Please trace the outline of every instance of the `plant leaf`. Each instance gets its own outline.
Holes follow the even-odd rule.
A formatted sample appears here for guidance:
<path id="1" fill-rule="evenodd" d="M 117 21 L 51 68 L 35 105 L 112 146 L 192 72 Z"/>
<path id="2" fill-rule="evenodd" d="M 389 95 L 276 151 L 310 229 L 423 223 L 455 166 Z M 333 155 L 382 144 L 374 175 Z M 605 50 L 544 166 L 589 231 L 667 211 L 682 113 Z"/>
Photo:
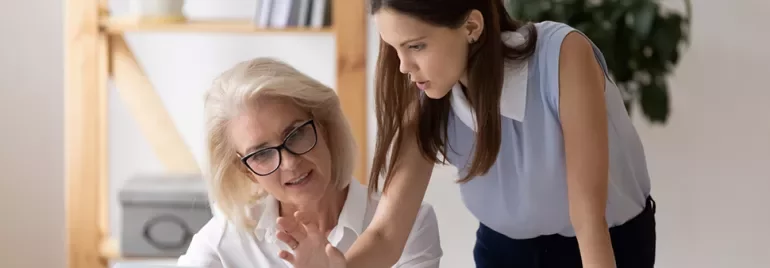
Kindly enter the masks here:
<path id="1" fill-rule="evenodd" d="M 689 42 L 690 36 L 691 5 L 690 0 L 684 0 L 688 12 L 684 15 L 672 13 L 667 14 L 661 13 L 659 0 L 602 0 L 598 1 L 578 0 L 506 0 L 509 6 L 509 11 L 515 19 L 536 22 L 551 20 L 568 24 L 582 32 L 602 51 L 611 76 L 627 96 L 624 103 L 630 115 L 633 106 L 638 105 L 642 115 L 652 122 L 665 123 L 669 116 L 670 108 L 668 86 L 665 79 L 675 67 L 682 57 L 680 46 Z M 634 85 L 633 92 L 627 92 L 632 89 L 621 85 Z"/>
<path id="2" fill-rule="evenodd" d="M 651 84 L 643 85 L 640 89 L 640 102 L 643 113 L 652 123 L 664 123 L 667 121 L 669 114 L 669 98 L 667 90 L 667 85 L 664 83 L 649 83 Z M 654 80 L 665 79 L 661 77 L 655 77 Z"/>
<path id="3" fill-rule="evenodd" d="M 653 2 L 645 1 L 641 1 L 639 7 L 634 13 L 634 28 L 637 35 L 640 39 L 647 39 L 648 37 L 657 13 L 658 7 L 657 3 Z"/>

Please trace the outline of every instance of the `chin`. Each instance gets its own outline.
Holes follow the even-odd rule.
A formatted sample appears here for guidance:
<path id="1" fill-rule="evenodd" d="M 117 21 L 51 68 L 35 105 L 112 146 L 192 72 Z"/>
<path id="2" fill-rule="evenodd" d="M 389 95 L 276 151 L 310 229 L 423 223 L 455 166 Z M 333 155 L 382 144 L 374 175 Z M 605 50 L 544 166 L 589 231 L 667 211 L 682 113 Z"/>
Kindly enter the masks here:
<path id="1" fill-rule="evenodd" d="M 319 203 L 323 198 L 323 194 L 315 192 L 305 192 L 303 193 L 293 193 L 289 194 L 288 199 L 294 205 L 300 207 L 313 207 Z"/>
<path id="2" fill-rule="evenodd" d="M 432 99 L 440 99 L 444 97 L 448 94 L 450 90 L 444 90 L 432 89 L 428 89 L 424 91 L 424 92 L 426 96 Z"/>

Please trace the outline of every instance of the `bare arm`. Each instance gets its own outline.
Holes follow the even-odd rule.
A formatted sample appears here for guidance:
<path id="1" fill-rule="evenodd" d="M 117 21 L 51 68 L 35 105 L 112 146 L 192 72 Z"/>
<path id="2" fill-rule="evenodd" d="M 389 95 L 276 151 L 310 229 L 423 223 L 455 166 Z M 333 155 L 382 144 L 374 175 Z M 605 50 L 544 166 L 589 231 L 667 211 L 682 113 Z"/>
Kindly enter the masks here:
<path id="1" fill-rule="evenodd" d="M 583 266 L 591 268 L 597 267 L 604 268 L 615 267 L 614 255 L 605 216 L 608 182 L 608 141 L 606 111 L 604 95 L 605 81 L 603 73 L 587 40 L 578 33 L 573 32 L 567 35 L 562 45 L 559 62 L 560 92 L 560 110 L 565 146 L 569 209 L 571 222 L 575 229 L 581 255 Z"/>
<path id="2" fill-rule="evenodd" d="M 398 159 L 393 171 L 393 176 L 389 186 L 384 191 L 373 219 L 368 228 L 363 232 L 346 253 L 347 267 L 351 268 L 368 267 L 366 268 L 390 267 L 397 262 L 404 248 L 410 232 L 415 221 L 429 182 L 434 166 L 432 162 L 424 158 L 420 152 L 413 130 L 406 130 L 402 144 L 400 154 L 391 156 Z"/>

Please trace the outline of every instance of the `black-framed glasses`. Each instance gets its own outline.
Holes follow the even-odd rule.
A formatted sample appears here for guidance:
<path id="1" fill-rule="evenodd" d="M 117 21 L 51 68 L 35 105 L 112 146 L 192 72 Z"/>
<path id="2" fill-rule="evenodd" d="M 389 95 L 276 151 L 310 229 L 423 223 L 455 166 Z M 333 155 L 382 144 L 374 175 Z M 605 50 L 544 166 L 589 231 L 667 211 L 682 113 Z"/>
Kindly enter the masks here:
<path id="1" fill-rule="evenodd" d="M 278 169 L 282 162 L 281 150 L 285 150 L 295 155 L 301 155 L 306 153 L 313 149 L 317 142 L 317 133 L 315 124 L 312 118 L 294 129 L 284 138 L 283 143 L 277 146 L 265 148 L 258 150 L 241 157 L 241 162 L 253 173 L 260 176 L 266 176 L 272 173 Z"/>

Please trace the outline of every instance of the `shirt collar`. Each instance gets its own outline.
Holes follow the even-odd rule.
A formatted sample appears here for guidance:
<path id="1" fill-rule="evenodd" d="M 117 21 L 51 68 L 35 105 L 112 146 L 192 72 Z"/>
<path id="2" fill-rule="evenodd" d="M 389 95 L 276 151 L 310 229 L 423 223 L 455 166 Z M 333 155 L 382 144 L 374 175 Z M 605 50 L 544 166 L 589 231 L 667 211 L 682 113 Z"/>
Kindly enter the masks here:
<path id="1" fill-rule="evenodd" d="M 528 71 L 528 61 L 524 60 L 519 62 L 505 64 L 504 79 L 500 101 L 500 114 L 504 116 L 521 122 L 524 118 L 526 108 Z M 475 115 L 466 97 L 463 93 L 460 84 L 456 83 L 451 90 L 451 105 L 454 112 L 462 122 L 475 131 L 476 131 Z M 524 26 L 520 31 L 502 33 L 502 39 L 505 44 L 512 47 L 523 45 L 526 41 L 526 30 Z"/>
<path id="2" fill-rule="evenodd" d="M 337 225 L 329 236 L 338 242 L 342 235 L 341 228 L 346 228 L 354 232 L 358 237 L 363 231 L 364 222 L 369 201 L 367 190 L 363 185 L 353 179 L 349 185 L 346 199 L 343 205 L 343 208 L 339 216 Z M 266 239 L 270 242 L 276 242 L 277 227 L 276 220 L 279 215 L 279 202 L 272 195 L 267 195 L 263 200 L 256 205 L 250 208 L 249 217 L 254 219 L 259 218 L 257 225 L 253 232 L 258 240 Z"/>

